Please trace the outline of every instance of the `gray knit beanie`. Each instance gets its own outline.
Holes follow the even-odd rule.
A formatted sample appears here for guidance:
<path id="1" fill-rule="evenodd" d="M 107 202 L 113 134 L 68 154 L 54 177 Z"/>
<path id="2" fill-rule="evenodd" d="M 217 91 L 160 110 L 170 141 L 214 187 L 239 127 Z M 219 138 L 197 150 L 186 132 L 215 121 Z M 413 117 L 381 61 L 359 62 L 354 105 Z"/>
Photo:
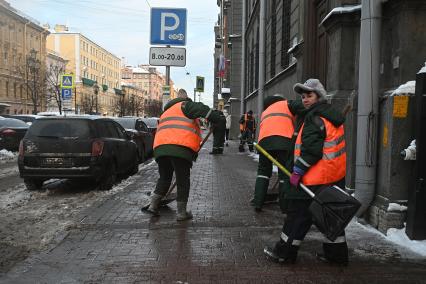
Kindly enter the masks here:
<path id="1" fill-rule="evenodd" d="M 318 96 L 320 101 L 321 100 L 325 100 L 326 98 L 327 93 L 324 87 L 321 82 L 317 79 L 312 78 L 307 80 L 304 84 L 299 83 L 295 84 L 293 88 L 296 93 L 301 94 L 309 92 L 315 92 Z"/>

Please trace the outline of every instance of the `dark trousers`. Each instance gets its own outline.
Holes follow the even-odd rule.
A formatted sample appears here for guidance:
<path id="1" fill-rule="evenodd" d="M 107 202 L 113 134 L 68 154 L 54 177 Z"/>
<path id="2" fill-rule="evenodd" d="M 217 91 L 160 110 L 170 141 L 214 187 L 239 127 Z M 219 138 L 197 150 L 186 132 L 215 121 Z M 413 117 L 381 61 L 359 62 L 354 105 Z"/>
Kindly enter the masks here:
<path id="1" fill-rule="evenodd" d="M 264 155 L 260 154 L 259 159 L 256 182 L 255 186 L 254 199 L 254 204 L 257 208 L 261 208 L 265 200 L 265 199 L 269 185 L 269 182 L 272 174 L 273 166 L 272 162 Z M 285 198 L 284 193 L 286 191 L 286 187 L 290 186 L 289 182 L 289 178 L 280 170 L 278 171 L 279 183 L 279 201 L 281 210 L 285 212 L 287 207 Z M 272 151 L 268 151 L 276 160 L 286 167 L 288 162 L 288 151 L 282 150 L 274 150 Z"/>
<path id="2" fill-rule="evenodd" d="M 249 150 L 249 151 L 253 151 L 254 133 L 252 130 L 246 129 L 248 130 L 243 131 L 241 134 L 239 149 L 239 150 L 243 152 L 245 143 L 247 143 Z"/>
<path id="3" fill-rule="evenodd" d="M 181 158 L 167 156 L 163 156 L 156 159 L 157 164 L 158 162 L 159 178 L 154 193 L 163 196 L 167 193 L 170 187 L 173 176 L 174 171 L 176 176 L 177 190 L 177 202 L 186 202 L 188 201 L 190 186 L 190 170 L 192 166 L 192 163 L 185 159 Z"/>
<path id="4" fill-rule="evenodd" d="M 225 140 L 229 140 L 229 133 L 230 129 L 226 129 L 225 132 Z"/>
<path id="5" fill-rule="evenodd" d="M 311 227 L 313 223 L 312 215 L 308 209 L 313 199 L 290 199 L 288 203 L 287 216 L 282 230 L 281 239 L 276 245 L 277 252 L 285 256 L 290 251 L 294 254 L 290 257 L 296 257 L 298 248 Z M 323 248 L 324 254 L 327 259 L 340 263 L 347 263 L 348 259 L 348 249 L 345 237 L 345 232 L 344 232 L 333 242 L 329 241 L 324 235 Z M 309 188 L 317 195 L 324 187 L 318 186 Z"/>

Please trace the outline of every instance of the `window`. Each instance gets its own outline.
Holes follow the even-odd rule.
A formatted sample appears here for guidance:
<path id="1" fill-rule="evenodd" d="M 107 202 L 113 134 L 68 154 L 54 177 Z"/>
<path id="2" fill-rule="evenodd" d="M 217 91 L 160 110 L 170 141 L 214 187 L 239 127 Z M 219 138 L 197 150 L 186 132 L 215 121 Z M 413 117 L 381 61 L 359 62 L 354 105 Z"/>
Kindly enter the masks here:
<path id="1" fill-rule="evenodd" d="M 287 53 L 289 48 L 290 48 L 290 26 L 291 4 L 291 0 L 283 0 L 282 17 L 282 39 L 281 60 L 281 65 L 283 68 L 287 68 L 289 66 L 290 58 L 289 54 Z"/>
<path id="2" fill-rule="evenodd" d="M 271 32 L 270 61 L 270 78 L 274 77 L 275 73 L 276 48 L 276 0 L 272 0 L 271 7 Z"/>
<path id="3" fill-rule="evenodd" d="M 7 80 L 5 85 L 6 91 L 6 95 L 8 98 L 9 94 L 9 83 Z"/>
<path id="4" fill-rule="evenodd" d="M 17 83 L 14 83 L 13 86 L 13 90 L 14 96 L 16 99 L 17 95 Z"/>

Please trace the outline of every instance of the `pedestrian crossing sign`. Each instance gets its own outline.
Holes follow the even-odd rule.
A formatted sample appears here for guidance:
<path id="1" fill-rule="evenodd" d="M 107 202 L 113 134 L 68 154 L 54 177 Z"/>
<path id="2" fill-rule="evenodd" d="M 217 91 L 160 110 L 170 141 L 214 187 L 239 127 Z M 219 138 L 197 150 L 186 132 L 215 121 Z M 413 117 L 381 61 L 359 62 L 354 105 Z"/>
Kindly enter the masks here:
<path id="1" fill-rule="evenodd" d="M 62 74 L 61 77 L 61 81 L 60 79 L 61 84 L 61 88 L 74 88 L 74 81 L 73 74 Z"/>

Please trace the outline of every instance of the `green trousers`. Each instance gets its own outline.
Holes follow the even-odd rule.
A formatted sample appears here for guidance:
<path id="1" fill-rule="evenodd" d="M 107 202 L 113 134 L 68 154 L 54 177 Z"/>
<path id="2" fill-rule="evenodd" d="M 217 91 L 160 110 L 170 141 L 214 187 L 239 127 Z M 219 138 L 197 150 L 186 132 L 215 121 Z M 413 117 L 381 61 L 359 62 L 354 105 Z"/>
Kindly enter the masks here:
<path id="1" fill-rule="evenodd" d="M 272 174 L 273 166 L 272 162 L 267 158 L 264 155 L 260 154 L 259 159 L 257 175 L 255 187 L 254 198 L 254 204 L 256 208 L 262 208 L 268 190 L 269 184 L 270 179 Z M 279 202 L 280 208 L 282 212 L 286 212 L 287 208 L 287 201 L 285 196 L 285 192 L 288 191 L 288 187 L 290 187 L 289 177 L 286 176 L 283 172 L 279 170 L 278 172 L 279 182 Z M 273 151 L 268 151 L 274 158 L 284 166 L 288 166 L 289 162 L 288 156 L 288 151 L 282 150 L 275 150 Z"/>

